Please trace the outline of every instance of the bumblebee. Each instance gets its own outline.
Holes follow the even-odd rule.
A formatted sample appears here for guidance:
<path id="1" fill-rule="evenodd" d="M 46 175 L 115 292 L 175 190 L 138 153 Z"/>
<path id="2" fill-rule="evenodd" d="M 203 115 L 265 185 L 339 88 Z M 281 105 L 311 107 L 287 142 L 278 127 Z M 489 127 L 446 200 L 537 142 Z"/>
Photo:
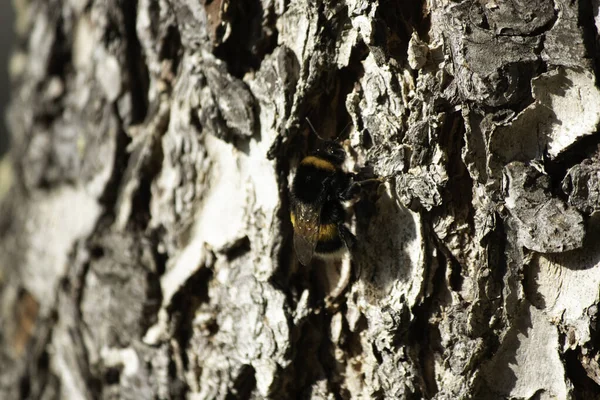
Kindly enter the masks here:
<path id="1" fill-rule="evenodd" d="M 315 254 L 321 258 L 333 258 L 341 256 L 346 248 L 351 251 L 355 247 L 356 239 L 345 224 L 346 212 L 342 202 L 354 198 L 359 190 L 361 182 L 355 182 L 355 174 L 345 172 L 341 167 L 347 155 L 340 144 L 335 142 L 327 141 L 314 152 L 301 160 L 292 183 L 291 192 L 291 220 L 294 230 L 294 246 L 299 262 L 303 265 L 307 266 Z"/>

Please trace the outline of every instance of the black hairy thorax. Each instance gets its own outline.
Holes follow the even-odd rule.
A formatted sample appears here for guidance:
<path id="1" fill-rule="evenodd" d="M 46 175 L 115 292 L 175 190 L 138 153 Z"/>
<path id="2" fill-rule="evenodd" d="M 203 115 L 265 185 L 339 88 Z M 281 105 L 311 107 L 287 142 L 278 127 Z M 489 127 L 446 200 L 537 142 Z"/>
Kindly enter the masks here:
<path id="1" fill-rule="evenodd" d="M 309 203 L 314 202 L 319 200 L 323 194 L 324 189 L 323 185 L 335 175 L 336 171 L 334 170 L 329 170 L 320 168 L 312 164 L 305 163 L 298 166 L 296 173 L 296 178 L 293 183 L 293 192 L 297 200 Z"/>

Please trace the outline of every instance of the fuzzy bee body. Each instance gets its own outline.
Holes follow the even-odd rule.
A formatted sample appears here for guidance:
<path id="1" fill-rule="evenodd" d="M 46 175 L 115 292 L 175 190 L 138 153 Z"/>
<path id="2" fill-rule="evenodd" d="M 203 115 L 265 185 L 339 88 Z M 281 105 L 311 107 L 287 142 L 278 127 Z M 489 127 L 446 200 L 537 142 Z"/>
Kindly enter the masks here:
<path id="1" fill-rule="evenodd" d="M 339 144 L 332 142 L 328 142 L 313 154 L 306 157 L 299 164 L 292 185 L 292 201 L 291 220 L 294 230 L 294 246 L 300 263 L 307 266 L 315 254 L 322 258 L 328 258 L 340 256 L 345 250 L 353 248 L 355 237 L 344 224 L 346 213 L 341 201 L 347 198 L 352 182 L 352 174 L 346 173 L 341 166 L 345 158 L 345 152 Z"/>

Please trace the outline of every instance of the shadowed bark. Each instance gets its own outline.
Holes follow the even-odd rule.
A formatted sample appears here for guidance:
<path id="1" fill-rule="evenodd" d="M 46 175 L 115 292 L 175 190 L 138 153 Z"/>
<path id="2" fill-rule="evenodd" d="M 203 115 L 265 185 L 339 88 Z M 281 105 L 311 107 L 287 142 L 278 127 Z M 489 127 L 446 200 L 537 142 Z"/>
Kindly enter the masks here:
<path id="1" fill-rule="evenodd" d="M 600 396 L 600 372 L 597 324 L 600 278 L 600 203 L 598 134 L 600 93 L 597 83 L 598 1 L 379 1 L 79 0 L 15 1 L 17 39 L 11 62 L 12 100 L 8 113 L 12 150 L 0 163 L 0 399 L 275 399 L 298 398 L 325 399 L 590 399 Z M 342 265 L 315 260 L 309 268 L 300 266 L 293 251 L 288 187 L 298 161 L 318 145 L 304 118 L 309 118 L 322 136 L 342 142 L 350 157 L 344 168 L 357 172 L 365 167 L 388 182 L 356 203 L 351 223 L 358 240 L 352 255 L 350 284 L 334 302 L 324 301 L 336 289 Z"/>

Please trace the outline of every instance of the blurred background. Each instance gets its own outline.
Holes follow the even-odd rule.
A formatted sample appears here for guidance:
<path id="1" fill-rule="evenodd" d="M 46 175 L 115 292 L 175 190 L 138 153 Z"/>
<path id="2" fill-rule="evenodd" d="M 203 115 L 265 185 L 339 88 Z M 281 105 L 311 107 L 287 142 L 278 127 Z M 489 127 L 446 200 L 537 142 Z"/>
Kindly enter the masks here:
<path id="1" fill-rule="evenodd" d="M 8 134 L 5 115 L 6 109 L 9 99 L 10 91 L 10 87 L 8 79 L 8 68 L 10 53 L 12 47 L 14 19 L 11 0 L 0 0 L 0 157 L 7 150 L 8 142 Z"/>

